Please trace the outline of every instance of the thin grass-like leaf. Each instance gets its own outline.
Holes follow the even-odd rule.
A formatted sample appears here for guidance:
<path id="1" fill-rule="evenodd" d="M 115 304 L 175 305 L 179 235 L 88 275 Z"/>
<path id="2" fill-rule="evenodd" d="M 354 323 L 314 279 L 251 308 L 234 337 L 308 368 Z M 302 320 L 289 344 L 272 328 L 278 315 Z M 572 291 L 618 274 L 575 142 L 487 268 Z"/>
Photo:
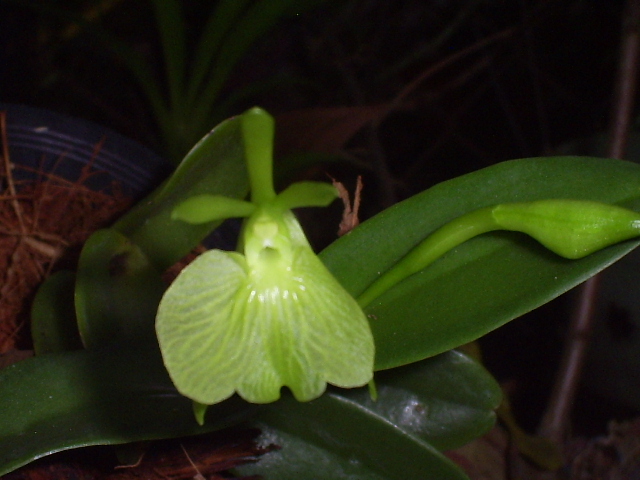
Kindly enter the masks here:
<path id="1" fill-rule="evenodd" d="M 158 31 L 160 35 L 169 90 L 170 110 L 174 112 L 174 117 L 182 119 L 181 111 L 184 107 L 183 97 L 184 91 L 186 53 L 185 20 L 181 10 L 180 2 L 176 0 L 153 0 L 153 5 Z"/>
<path id="2" fill-rule="evenodd" d="M 192 105 L 197 99 L 201 86 L 209 71 L 216 55 L 225 36 L 234 25 L 236 21 L 251 0 L 221 0 L 215 6 L 200 37 L 193 60 L 193 66 L 190 72 L 186 93 L 186 97 L 185 101 L 187 105 Z"/>
<path id="3" fill-rule="evenodd" d="M 194 112 L 193 120 L 196 125 L 207 121 L 210 115 L 212 107 L 216 100 L 224 83 L 239 60 L 255 42 L 259 38 L 268 32 L 286 13 L 290 12 L 293 6 L 299 7 L 294 0 L 272 0 L 257 2 L 239 19 L 233 29 L 225 38 L 213 67 L 200 94 L 198 105 Z M 297 9 L 309 8 L 318 2 L 305 2 Z"/>

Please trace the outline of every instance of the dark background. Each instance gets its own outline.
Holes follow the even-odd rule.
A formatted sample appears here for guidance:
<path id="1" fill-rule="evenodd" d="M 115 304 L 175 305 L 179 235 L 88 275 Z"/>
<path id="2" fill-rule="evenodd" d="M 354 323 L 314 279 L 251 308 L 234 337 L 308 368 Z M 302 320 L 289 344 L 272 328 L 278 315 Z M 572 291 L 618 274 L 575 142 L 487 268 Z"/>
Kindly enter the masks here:
<path id="1" fill-rule="evenodd" d="M 388 204 L 391 198 L 382 194 L 385 189 L 398 201 L 444 180 L 508 159 L 553 154 L 560 146 L 576 152 L 576 141 L 606 133 L 609 127 L 622 27 L 622 2 L 610 0 L 409 0 L 393 1 L 360 0 L 325 3 L 318 8 L 284 20 L 251 48 L 225 86 L 225 96 L 246 85 L 270 85 L 232 107 L 230 116 L 258 103 L 277 115 L 292 110 L 319 107 L 375 105 L 388 102 L 419 77 L 426 77 L 379 125 L 373 138 L 365 129 L 344 145 L 344 151 L 363 165 L 382 160 L 388 172 L 385 176 L 351 162 L 333 162 L 321 168 L 348 183 L 361 173 L 365 181 L 363 217 L 371 216 Z M 103 124 L 164 154 L 153 117 L 136 83 L 120 60 L 101 47 L 90 31 L 76 30 L 56 12 L 63 11 L 82 15 L 103 1 L 60 1 L 32 2 L 0 0 L 0 102 L 19 103 L 47 109 Z M 557 363 L 571 300 L 565 297 L 507 325 L 482 341 L 488 367 L 509 386 L 522 424 L 533 429 L 543 409 Z M 160 48 L 151 10 L 144 0 L 112 2 L 94 22 L 126 42 L 162 70 Z M 636 410 L 584 390 L 577 403 L 577 430 L 589 433 L 603 430 L 607 418 L 632 416 Z M 182 2 L 194 40 L 213 2 L 189 0 Z M 475 45 L 475 51 L 455 59 L 456 54 Z"/>

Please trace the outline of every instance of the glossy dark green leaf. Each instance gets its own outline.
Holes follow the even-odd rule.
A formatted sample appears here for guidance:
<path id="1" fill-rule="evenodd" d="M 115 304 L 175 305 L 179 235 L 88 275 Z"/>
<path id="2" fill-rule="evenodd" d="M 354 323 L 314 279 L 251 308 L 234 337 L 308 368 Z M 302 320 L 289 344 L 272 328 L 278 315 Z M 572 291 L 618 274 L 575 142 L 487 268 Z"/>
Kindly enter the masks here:
<path id="1" fill-rule="evenodd" d="M 627 241 L 579 260 L 567 260 L 557 256 L 522 234 L 499 232 L 477 237 L 448 253 L 426 269 L 408 278 L 366 307 L 376 342 L 376 366 L 380 370 L 417 361 L 466 343 L 545 303 L 595 274 L 634 248 L 639 241 Z M 572 157 L 554 157 L 509 161 L 442 183 L 383 212 L 335 242 L 321 253 L 321 258 L 346 288 L 355 296 L 435 229 L 453 219 L 478 208 L 508 202 L 558 198 L 584 199 L 640 208 L 640 165 L 619 160 Z"/>
<path id="2" fill-rule="evenodd" d="M 429 443 L 441 451 L 458 448 L 488 431 L 495 423 L 495 410 L 501 402 L 502 391 L 491 375 L 477 362 L 457 351 L 450 351 L 414 364 L 387 371 L 378 372 L 375 377 L 378 393 L 377 401 L 373 401 L 367 389 L 333 390 L 334 398 L 343 398 L 348 402 L 354 402 L 372 414 L 390 422 L 406 433 Z"/>
<path id="3" fill-rule="evenodd" d="M 33 302 L 31 310 L 31 331 L 35 355 L 81 349 L 82 345 L 79 335 L 75 316 L 74 303 L 75 273 L 68 271 L 60 271 L 47 278 L 38 290 Z"/>
<path id="4" fill-rule="evenodd" d="M 500 389 L 482 367 L 461 354 L 452 352 L 410 366 L 380 374 L 378 380 L 379 401 L 371 402 L 367 389 L 347 390 L 335 389 L 313 402 L 301 403 L 288 398 L 259 408 L 236 399 L 208 408 L 205 427 L 199 428 L 193 417 L 190 400 L 178 395 L 165 372 L 157 352 L 114 348 L 110 350 L 83 351 L 43 356 L 18 363 L 0 372 L 0 449 L 5 453 L 0 462 L 1 475 L 42 456 L 66 449 L 99 444 L 113 444 L 201 433 L 237 423 L 253 413 L 262 412 L 254 423 L 263 429 L 262 441 L 277 443 L 282 449 L 269 455 L 256 466 L 256 471 L 274 478 L 291 478 L 292 473 L 306 472 L 303 478 L 341 478 L 337 472 L 358 472 L 358 478 L 404 478 L 418 468 L 437 473 L 439 478 L 461 478 L 458 469 L 436 451 L 456 447 L 485 432 L 494 422 L 493 410 L 500 399 Z M 317 459 L 333 460 L 322 468 L 335 477 L 309 477 L 309 473 L 318 468 Z M 409 467 L 401 450 L 411 454 L 413 460 Z"/>
<path id="5" fill-rule="evenodd" d="M 327 435 L 333 444 L 325 444 L 320 437 L 324 432 L 321 420 L 330 420 L 329 416 L 315 416 L 320 422 L 308 422 L 309 418 L 292 415 L 289 421 L 293 427 L 300 427 L 299 431 L 291 432 L 291 429 L 277 428 L 265 423 L 251 424 L 263 431 L 258 440 L 263 445 L 282 445 L 281 449 L 269 453 L 256 464 L 251 464 L 235 469 L 241 476 L 262 475 L 267 479 L 290 480 L 309 479 L 320 480 L 405 480 L 409 478 L 432 478 L 440 480 L 469 480 L 462 470 L 440 452 L 415 438 L 404 435 L 390 424 L 378 423 L 372 426 L 356 424 L 354 429 L 332 432 Z M 317 428 L 315 441 L 308 439 L 307 430 Z"/>
<path id="6" fill-rule="evenodd" d="M 214 194 L 237 198 L 243 198 L 248 193 L 248 185 L 242 140 L 240 135 L 238 118 L 233 118 L 220 124 L 198 143 L 187 155 L 171 177 L 159 188 L 120 219 L 113 227 L 139 246 L 142 250 L 161 271 L 170 267 L 204 239 L 220 222 L 218 221 L 195 225 L 171 219 L 171 213 L 176 206 L 188 198 L 201 194 Z"/>
<path id="7" fill-rule="evenodd" d="M 490 375 L 468 357 L 456 352 L 449 353 L 409 366 L 379 374 L 377 380 L 379 397 L 376 402 L 372 400 L 367 389 L 345 390 L 335 389 L 316 400 L 306 403 L 296 402 L 289 397 L 262 409 L 254 424 L 262 429 L 261 443 L 277 443 L 281 448 L 262 457 L 257 464 L 243 466 L 239 470 L 243 475 L 258 474 L 283 480 L 303 478 L 326 479 L 396 479 L 419 478 L 458 479 L 467 478 L 439 450 L 455 448 L 486 432 L 494 423 L 494 409 L 500 401 L 500 389 Z"/>
<path id="8" fill-rule="evenodd" d="M 191 401 L 176 392 L 163 366 L 158 352 L 117 348 L 107 350 L 81 351 L 39 356 L 14 364 L 0 371 L 0 476 L 45 455 L 72 448 L 91 445 L 117 444 L 135 441 L 191 435 L 219 429 L 247 418 L 256 407 L 233 399 L 210 408 L 205 425 L 201 428 L 194 420 Z"/>

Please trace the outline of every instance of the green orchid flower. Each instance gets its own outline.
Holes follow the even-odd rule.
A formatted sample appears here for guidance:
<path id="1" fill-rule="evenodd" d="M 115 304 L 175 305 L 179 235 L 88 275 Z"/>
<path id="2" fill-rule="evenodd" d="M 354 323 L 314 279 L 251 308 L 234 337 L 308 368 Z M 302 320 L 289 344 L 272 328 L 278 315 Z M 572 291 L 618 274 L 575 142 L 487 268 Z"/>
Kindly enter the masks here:
<path id="1" fill-rule="evenodd" d="M 374 341 L 367 319 L 358 303 L 337 281 L 314 253 L 291 209 L 306 206 L 326 206 L 338 196 L 333 185 L 317 182 L 298 182 L 276 195 L 272 178 L 273 119 L 261 109 L 254 108 L 242 115 L 241 122 L 251 189 L 251 202 L 210 195 L 202 195 L 188 199 L 174 210 L 173 219 L 194 223 L 202 223 L 232 217 L 245 217 L 238 252 L 210 250 L 201 255 L 183 270 L 166 292 L 159 306 L 156 321 L 156 331 L 165 365 L 178 391 L 193 400 L 197 418 L 202 423 L 205 406 L 220 402 L 236 393 L 249 402 L 264 403 L 278 400 L 282 387 L 288 387 L 298 401 L 310 401 L 325 392 L 327 383 L 346 388 L 364 386 L 372 380 L 374 359 Z"/>

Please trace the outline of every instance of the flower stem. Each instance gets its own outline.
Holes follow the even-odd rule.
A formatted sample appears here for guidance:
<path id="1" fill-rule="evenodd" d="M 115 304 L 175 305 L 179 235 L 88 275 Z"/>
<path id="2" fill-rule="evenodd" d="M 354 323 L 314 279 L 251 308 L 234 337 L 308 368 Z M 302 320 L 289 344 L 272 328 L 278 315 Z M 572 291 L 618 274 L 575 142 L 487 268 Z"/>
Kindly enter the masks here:
<path id="1" fill-rule="evenodd" d="M 405 256 L 394 266 L 375 281 L 359 296 L 357 300 L 361 307 L 365 307 L 378 297 L 401 281 L 425 268 L 451 249 L 478 235 L 503 228 L 496 223 L 492 214 L 494 207 L 486 207 L 464 215 L 446 224 L 434 232 Z"/>

